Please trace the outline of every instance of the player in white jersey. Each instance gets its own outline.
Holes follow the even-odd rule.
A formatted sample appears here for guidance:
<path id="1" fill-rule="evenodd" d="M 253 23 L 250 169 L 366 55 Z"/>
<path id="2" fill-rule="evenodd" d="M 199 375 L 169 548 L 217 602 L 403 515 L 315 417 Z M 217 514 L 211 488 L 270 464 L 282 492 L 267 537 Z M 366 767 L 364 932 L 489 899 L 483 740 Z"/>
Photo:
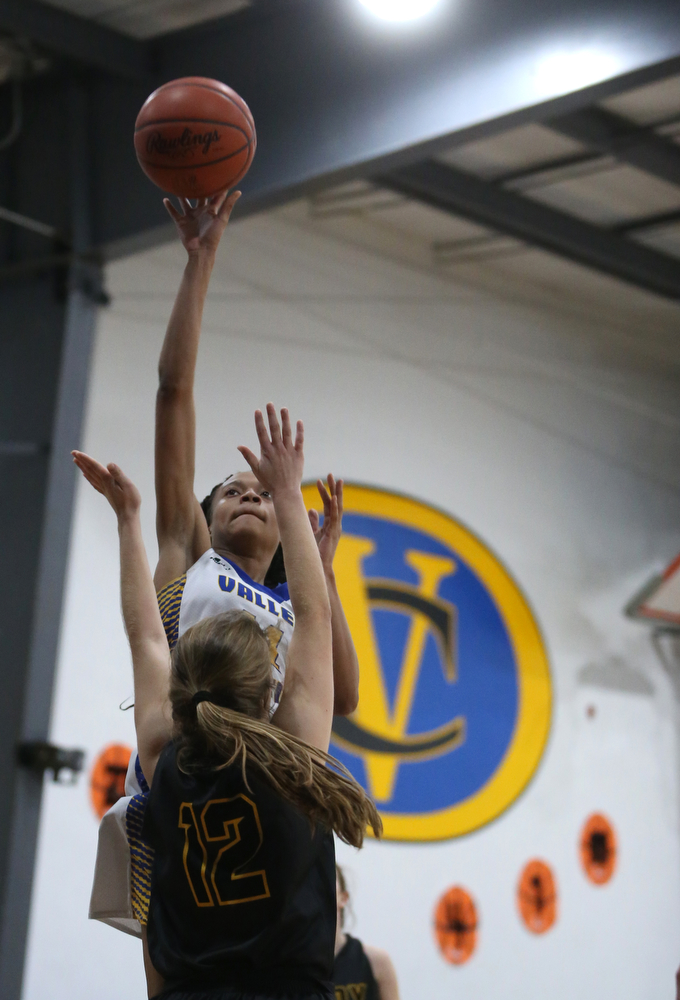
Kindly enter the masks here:
<path id="1" fill-rule="evenodd" d="M 274 687 L 271 711 L 276 710 L 285 676 L 285 656 L 294 622 L 285 582 L 271 579 L 280 543 L 272 499 L 250 470 L 226 477 L 200 505 L 194 494 L 195 430 L 193 387 L 203 308 L 219 242 L 239 192 L 223 194 L 193 206 L 185 200 L 179 213 L 166 198 L 165 204 L 175 223 L 188 258 L 159 360 L 159 388 L 157 393 L 155 459 L 159 559 L 154 578 L 164 623 L 171 647 L 188 625 L 234 606 L 245 607 L 269 629 Z M 150 852 L 140 836 L 146 785 L 134 753 L 126 781 L 127 794 L 103 818 L 89 915 L 138 936 L 146 921 L 150 886 Z M 358 662 L 335 582 L 332 564 L 342 528 L 342 483 L 329 476 L 327 489 L 318 482 L 325 512 L 322 526 L 315 511 L 309 513 L 320 550 L 332 613 L 335 714 L 349 714 L 356 706 L 358 695 Z"/>
<path id="2" fill-rule="evenodd" d="M 175 224 L 188 257 L 159 359 L 159 384 L 156 406 L 155 474 L 159 555 L 154 581 L 161 600 L 165 588 L 187 573 L 210 549 L 260 585 L 271 584 L 268 575 L 280 543 L 272 499 L 250 470 L 226 477 L 200 505 L 194 494 L 195 436 L 194 379 L 203 309 L 218 246 L 239 192 L 232 193 L 228 198 L 223 194 L 204 200 L 194 208 L 185 199 L 180 212 L 166 199 L 165 204 Z M 335 714 L 350 714 L 356 707 L 358 695 L 358 662 L 335 582 L 331 563 L 340 537 L 342 509 L 342 484 L 329 475 L 329 491 L 318 481 L 324 508 L 324 522 L 320 529 L 316 512 L 310 513 L 320 550 L 332 612 L 334 666 Z"/>
<path id="3" fill-rule="evenodd" d="M 274 713 L 280 701 L 285 673 L 286 657 L 295 621 L 286 583 L 282 584 L 273 589 L 254 581 L 235 563 L 220 555 L 211 546 L 187 572 L 158 593 L 159 607 L 171 649 L 187 629 L 201 620 L 233 609 L 246 610 L 256 619 L 267 636 L 270 644 L 273 681 L 270 715 Z"/>

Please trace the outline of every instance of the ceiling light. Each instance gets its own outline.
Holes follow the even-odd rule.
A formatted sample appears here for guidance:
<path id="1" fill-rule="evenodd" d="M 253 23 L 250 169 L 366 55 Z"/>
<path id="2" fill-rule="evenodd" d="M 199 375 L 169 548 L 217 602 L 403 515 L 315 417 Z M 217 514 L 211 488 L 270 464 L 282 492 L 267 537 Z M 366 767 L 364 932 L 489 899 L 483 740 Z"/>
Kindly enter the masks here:
<path id="1" fill-rule="evenodd" d="M 534 80 L 539 97 L 547 97 L 581 89 L 620 73 L 619 59 L 612 53 L 594 47 L 570 50 L 557 50 L 543 57 L 535 67 Z"/>
<path id="2" fill-rule="evenodd" d="M 416 20 L 428 14 L 441 3 L 441 0 L 358 0 L 365 8 L 377 17 L 386 21 L 397 22 L 404 22 Z"/>

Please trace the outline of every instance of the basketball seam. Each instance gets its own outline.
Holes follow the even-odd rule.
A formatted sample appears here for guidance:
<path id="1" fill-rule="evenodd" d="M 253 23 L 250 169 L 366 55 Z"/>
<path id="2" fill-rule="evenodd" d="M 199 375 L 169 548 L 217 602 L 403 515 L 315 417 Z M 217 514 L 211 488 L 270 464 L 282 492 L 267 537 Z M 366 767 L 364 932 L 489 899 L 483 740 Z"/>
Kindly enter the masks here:
<path id="1" fill-rule="evenodd" d="M 196 87 L 208 90 L 228 100 L 243 113 L 243 109 L 231 96 L 216 88 L 203 84 L 193 83 L 187 84 L 180 81 L 172 81 L 158 89 L 163 90 L 168 89 L 174 86 L 182 86 L 187 88 Z M 252 118 L 252 114 L 245 101 L 239 97 L 247 111 L 248 116 L 254 121 Z"/>
<path id="2" fill-rule="evenodd" d="M 168 169 L 172 170 L 191 169 L 199 169 L 204 167 L 211 166 L 229 159 L 237 155 L 247 149 L 252 145 L 250 140 L 246 144 L 228 155 L 215 160 L 203 163 L 179 164 L 157 163 L 138 156 L 139 161 L 155 169 Z"/>

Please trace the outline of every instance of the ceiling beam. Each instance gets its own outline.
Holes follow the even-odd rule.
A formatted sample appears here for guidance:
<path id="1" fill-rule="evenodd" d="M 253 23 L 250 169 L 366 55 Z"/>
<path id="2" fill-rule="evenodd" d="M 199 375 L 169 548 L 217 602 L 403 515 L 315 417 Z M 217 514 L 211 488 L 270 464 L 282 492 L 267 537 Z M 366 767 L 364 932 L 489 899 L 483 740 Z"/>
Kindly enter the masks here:
<path id="1" fill-rule="evenodd" d="M 594 165 L 601 161 L 602 157 L 600 153 L 588 151 L 559 157 L 554 157 L 536 162 L 530 165 L 495 173 L 490 179 L 497 184 L 506 184 L 516 181 L 521 181 L 533 177 L 571 168 L 578 168 L 589 163 Z"/>
<path id="2" fill-rule="evenodd" d="M 612 155 L 619 161 L 631 165 L 674 184 L 680 185 L 680 146 L 654 132 L 652 128 L 641 128 L 625 118 L 599 107 L 581 109 L 552 119 L 546 124 L 558 131 L 601 153 Z"/>
<path id="3" fill-rule="evenodd" d="M 47 51 L 61 57 L 72 59 L 87 66 L 129 78 L 143 78 L 149 74 L 148 48 L 146 44 L 105 27 L 92 20 L 77 16 L 36 0 L 0 0 L 0 30 L 22 38 L 26 38 Z"/>
<path id="4" fill-rule="evenodd" d="M 674 209 L 669 211 L 641 217 L 620 222 L 610 228 L 610 231 L 615 232 L 628 234 L 663 227 L 670 227 L 680 223 L 680 209 Z"/>
<path id="5" fill-rule="evenodd" d="M 130 137 L 139 108 L 156 81 L 197 74 L 225 80 L 247 99 L 257 123 L 258 152 L 244 183 L 238 216 L 258 211 L 337 183 L 399 168 L 477 138 L 497 134 L 515 125 L 559 117 L 614 93 L 680 71 L 680 9 L 666 0 L 647 0 L 642 11 L 638 0 L 576 0 L 537 7 L 533 0 L 490 0 L 442 5 L 444 16 L 435 24 L 395 33 L 361 16 L 358 6 L 343 0 L 283 0 L 246 17 L 247 12 L 153 40 L 148 46 L 32 0 L 0 0 L 0 26 L 22 32 L 54 50 L 111 71 L 91 74 L 90 88 L 96 248 L 108 258 L 170 239 L 172 233 L 158 193 L 140 171 Z M 616 56 L 604 61 L 601 78 L 577 89 L 564 78 L 564 52 L 573 49 L 577 63 L 584 36 L 590 48 Z M 43 137 L 31 135 L 29 115 L 13 153 L 45 147 Z M 36 217 L 31 198 L 2 201 L 12 211 Z M 53 78 L 44 77 L 26 95 L 27 103 L 56 86 Z M 560 57 L 561 79 L 543 71 L 552 51 Z M 154 78 L 134 79 L 147 65 L 147 53 L 151 56 Z"/>
<path id="6" fill-rule="evenodd" d="M 647 0 L 642 11 L 638 0 L 571 0 L 566 4 L 537 5 L 531 0 L 478 0 L 474 3 L 443 4 L 441 17 L 403 32 L 373 22 L 346 0 L 302 0 L 297 4 L 275 6 L 267 16 L 225 18 L 202 27 L 155 39 L 155 51 L 164 76 L 200 74 L 224 79 L 249 101 L 258 129 L 258 152 L 244 189 L 244 199 L 257 198 L 259 208 L 307 191 L 322 176 L 327 184 L 431 157 L 449 147 L 500 132 L 515 125 L 558 117 L 634 86 L 680 72 L 680 9 L 666 0 Z M 564 67 L 572 51 L 577 75 L 584 46 L 590 54 L 603 51 L 601 67 L 594 65 L 589 79 L 570 78 Z"/>
<path id="7" fill-rule="evenodd" d="M 376 183 L 438 208 L 480 223 L 530 244 L 540 247 L 643 288 L 673 299 L 680 299 L 680 261 L 596 226 L 483 180 L 469 173 L 432 161 L 425 161 L 419 164 L 399 169 L 375 178 Z"/>

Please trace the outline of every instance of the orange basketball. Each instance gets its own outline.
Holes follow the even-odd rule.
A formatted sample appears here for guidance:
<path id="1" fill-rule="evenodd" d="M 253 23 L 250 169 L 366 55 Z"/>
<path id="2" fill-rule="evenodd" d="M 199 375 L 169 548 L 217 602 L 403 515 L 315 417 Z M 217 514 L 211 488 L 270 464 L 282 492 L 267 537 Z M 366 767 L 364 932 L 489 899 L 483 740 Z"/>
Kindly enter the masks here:
<path id="1" fill-rule="evenodd" d="M 256 146 L 256 137 L 254 121 L 248 106 L 236 92 L 219 81 L 200 77 L 185 77 L 164 84 L 150 95 L 142 107 L 136 120 L 134 140 L 136 155 L 143 170 L 156 185 L 166 192 L 188 198 L 208 197 L 226 188 L 231 188 L 245 175 L 251 164 Z"/>

